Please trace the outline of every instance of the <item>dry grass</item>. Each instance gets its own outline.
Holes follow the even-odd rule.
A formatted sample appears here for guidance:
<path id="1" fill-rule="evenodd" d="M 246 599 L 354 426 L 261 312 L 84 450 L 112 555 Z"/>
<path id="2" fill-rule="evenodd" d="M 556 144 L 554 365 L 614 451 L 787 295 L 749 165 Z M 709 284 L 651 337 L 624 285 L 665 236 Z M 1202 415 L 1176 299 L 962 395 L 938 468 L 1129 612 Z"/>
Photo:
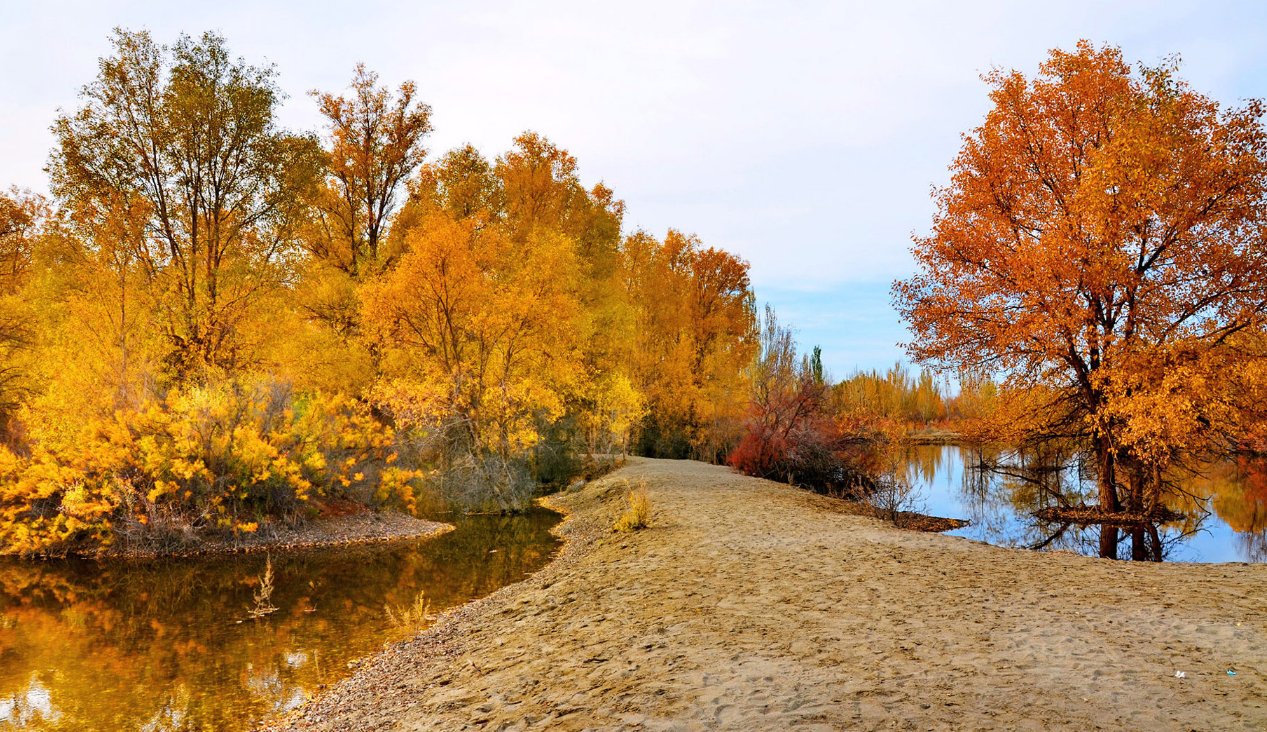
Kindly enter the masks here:
<path id="1" fill-rule="evenodd" d="M 384 605 L 384 610 L 391 625 L 401 631 L 417 632 L 426 628 L 434 617 L 431 611 L 431 603 L 426 597 L 424 592 L 420 591 L 411 606 L 399 606 L 395 608 L 389 605 Z"/>
<path id="2" fill-rule="evenodd" d="M 638 487 L 631 488 L 626 496 L 627 508 L 615 523 L 613 529 L 619 532 L 629 532 L 649 527 L 651 510 L 651 502 L 647 492 L 645 482 L 639 482 Z"/>
<path id="3" fill-rule="evenodd" d="M 266 556 L 265 572 L 261 575 L 259 587 L 253 594 L 254 604 L 253 608 L 248 608 L 248 612 L 251 618 L 256 619 L 269 615 L 279 609 L 271 603 L 271 596 L 274 590 L 274 579 L 270 556 Z"/>

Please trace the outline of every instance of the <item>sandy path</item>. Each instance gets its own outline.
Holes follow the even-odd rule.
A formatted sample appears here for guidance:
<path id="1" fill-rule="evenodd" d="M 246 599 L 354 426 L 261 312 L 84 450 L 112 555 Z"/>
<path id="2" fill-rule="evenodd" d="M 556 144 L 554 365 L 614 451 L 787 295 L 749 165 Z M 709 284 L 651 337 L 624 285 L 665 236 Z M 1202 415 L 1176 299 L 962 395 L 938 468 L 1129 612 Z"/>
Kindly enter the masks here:
<path id="1" fill-rule="evenodd" d="M 996 548 L 956 538 L 900 531 L 870 519 L 838 513 L 827 499 L 704 464 L 636 459 L 618 473 L 556 501 L 574 513 L 563 529 L 570 541 L 562 557 L 537 575 L 448 616 L 422 637 L 387 650 L 288 720 L 296 729 L 802 729 L 876 728 L 1265 729 L 1267 720 L 1267 566 L 1134 564 Z M 647 480 L 654 506 L 652 529 L 628 536 L 607 533 L 626 480 Z"/>

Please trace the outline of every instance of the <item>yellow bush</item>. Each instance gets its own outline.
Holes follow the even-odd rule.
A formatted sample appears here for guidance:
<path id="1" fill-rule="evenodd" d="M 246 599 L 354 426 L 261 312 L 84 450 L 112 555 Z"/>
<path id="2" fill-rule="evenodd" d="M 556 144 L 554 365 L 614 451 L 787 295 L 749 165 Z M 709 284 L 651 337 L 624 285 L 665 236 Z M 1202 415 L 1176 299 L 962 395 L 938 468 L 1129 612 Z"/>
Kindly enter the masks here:
<path id="1" fill-rule="evenodd" d="M 144 532 L 159 516 L 196 530 L 254 531 L 262 517 L 292 519 L 304 514 L 311 499 L 343 498 L 377 506 L 392 505 L 412 510 L 414 472 L 394 467 L 393 434 L 350 399 L 315 394 L 295 397 L 266 380 L 251 382 L 227 382 L 172 392 L 166 400 L 116 414 L 112 419 L 92 426 L 77 449 L 42 450 L 38 445 L 30 458 L 20 458 L 0 447 L 0 553 L 54 553 L 79 546 L 104 547 L 122 532 Z"/>
<path id="2" fill-rule="evenodd" d="M 636 488 L 631 488 L 626 497 L 627 508 L 618 519 L 613 527 L 615 531 L 624 532 L 629 532 L 645 528 L 649 525 L 651 509 L 651 502 L 644 483 L 640 483 Z"/>

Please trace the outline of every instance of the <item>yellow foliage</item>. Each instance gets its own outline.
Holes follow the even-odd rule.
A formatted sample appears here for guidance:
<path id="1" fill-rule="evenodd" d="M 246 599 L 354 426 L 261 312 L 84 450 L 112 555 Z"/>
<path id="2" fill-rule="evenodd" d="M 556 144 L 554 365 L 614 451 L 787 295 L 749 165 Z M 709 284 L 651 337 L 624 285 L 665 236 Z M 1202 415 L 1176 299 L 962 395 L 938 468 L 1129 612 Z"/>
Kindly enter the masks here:
<path id="1" fill-rule="evenodd" d="M 316 94 L 329 133 L 321 139 L 276 130 L 271 73 L 244 73 L 240 62 L 202 68 L 200 58 L 227 51 L 218 37 L 181 40 L 176 55 L 145 33 L 118 32 L 98 78 L 84 88 L 85 106 L 58 119 L 50 169 L 58 208 L 29 196 L 0 198 L 0 359 L 0 477 L 0 553 L 52 553 L 89 549 L 173 529 L 255 531 L 266 521 L 293 518 L 334 497 L 412 509 L 422 468 L 447 488 L 477 493 L 491 483 L 502 508 L 533 491 L 548 462 L 571 471 L 571 452 L 621 449 L 649 423 L 699 457 L 720 458 L 745 407 L 742 371 L 753 353 L 751 296 L 746 262 L 672 230 L 663 241 L 622 234 L 623 203 L 605 185 L 582 186 L 576 159 L 541 135 L 526 132 L 492 164 L 470 145 L 429 163 L 425 155 L 430 112 L 407 83 L 393 95 L 367 70 L 358 68 L 351 95 Z M 202 187 L 215 176 L 176 174 L 158 160 L 180 159 L 204 173 L 221 152 L 236 158 L 242 172 L 214 196 Z M 240 125 L 239 132 L 195 146 L 183 125 L 211 108 L 213 131 Z M 134 125 L 140 94 L 164 99 L 163 107 Z M 159 146 L 144 156 L 131 144 L 142 137 Z M 123 78 L 145 82 L 114 93 Z"/>
<path id="2" fill-rule="evenodd" d="M 566 394 L 580 377 L 575 325 L 579 304 L 568 288 L 576 266 L 575 242 L 561 234 L 539 230 L 516 242 L 503 232 L 436 214 L 412 232 L 407 239 L 410 251 L 393 271 L 364 291 L 364 323 L 385 344 L 387 380 L 376 393 L 377 399 L 408 426 L 433 428 L 456 419 L 476 448 L 508 454 L 524 451 L 539 440 L 538 425 L 563 415 Z"/>
<path id="3" fill-rule="evenodd" d="M 602 452 L 618 447 L 623 451 L 627 448 L 629 434 L 646 413 L 645 398 L 634 386 L 629 378 L 623 374 L 615 373 L 591 383 L 587 390 L 591 400 L 588 408 L 580 413 L 578 420 L 587 437 L 588 448 L 591 453 Z"/>
<path id="4" fill-rule="evenodd" d="M 154 514 L 183 516 L 193 528 L 218 527 L 240 532 L 256 531 L 261 517 L 294 515 L 311 498 L 353 497 L 377 505 L 394 505 L 411 511 L 414 472 L 386 466 L 393 449 L 393 433 L 345 397 L 314 394 L 291 397 L 267 381 L 230 382 L 173 391 L 166 401 L 149 403 L 142 409 L 121 411 L 104 423 L 94 425 L 85 444 L 74 450 L 37 450 L 29 460 L 0 450 L 0 551 L 7 553 L 39 553 L 108 545 L 113 534 L 133 524 L 147 525 Z"/>
<path id="5" fill-rule="evenodd" d="M 626 497 L 627 508 L 618 519 L 614 525 L 613 530 L 620 532 L 629 532 L 641 529 L 650 525 L 651 502 L 644 483 L 640 483 L 637 487 L 630 489 Z"/>
<path id="6" fill-rule="evenodd" d="M 720 460 L 738 438 L 739 422 L 747 406 L 745 371 L 757 351 L 756 320 L 746 262 L 724 251 L 702 245 L 699 239 L 670 230 L 662 242 L 642 232 L 626 238 L 622 252 L 626 291 L 636 310 L 636 345 L 631 355 L 631 372 L 635 386 L 644 396 L 650 417 L 642 448 L 656 455 Z"/>

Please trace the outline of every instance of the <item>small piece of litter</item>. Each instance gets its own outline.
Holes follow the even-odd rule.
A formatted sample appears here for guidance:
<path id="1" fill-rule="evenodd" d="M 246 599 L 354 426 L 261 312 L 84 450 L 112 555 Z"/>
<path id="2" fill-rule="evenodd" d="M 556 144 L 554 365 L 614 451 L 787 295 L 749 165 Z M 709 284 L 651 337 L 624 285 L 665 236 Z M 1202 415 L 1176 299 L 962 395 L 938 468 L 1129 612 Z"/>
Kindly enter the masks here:
<path id="1" fill-rule="evenodd" d="M 1228 669 L 1226 673 L 1227 673 L 1228 676 L 1236 676 L 1237 672 L 1233 669 Z"/>
<path id="2" fill-rule="evenodd" d="M 1176 671 L 1174 675 L 1177 678 L 1183 679 L 1186 678 L 1186 673 L 1183 671 Z"/>

